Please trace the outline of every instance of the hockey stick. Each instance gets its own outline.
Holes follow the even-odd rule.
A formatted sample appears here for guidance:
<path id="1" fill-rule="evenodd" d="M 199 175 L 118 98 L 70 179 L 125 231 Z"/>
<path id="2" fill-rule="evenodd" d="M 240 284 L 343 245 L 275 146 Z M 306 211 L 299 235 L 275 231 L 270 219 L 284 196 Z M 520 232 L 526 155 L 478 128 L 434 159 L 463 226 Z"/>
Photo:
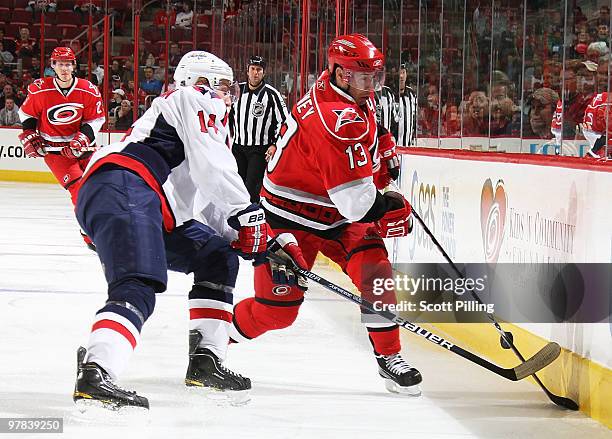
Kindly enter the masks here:
<path id="1" fill-rule="evenodd" d="M 455 272 L 460 278 L 465 278 L 442 246 L 415 210 L 413 208 L 412 213 L 427 234 L 446 260 L 451 266 Z M 568 398 L 556 395 L 549 391 L 534 372 L 533 377 L 538 384 L 546 394 L 551 401 L 557 405 L 572 410 L 578 410 L 579 406 L 576 402 Z M 487 312 L 486 314 L 488 318 L 493 324 L 503 340 L 512 350 L 519 359 L 524 362 L 525 359 L 513 342 L 512 334 L 503 330 L 500 325 L 492 314 Z M 483 302 L 473 289 L 469 289 L 470 294 L 479 304 L 483 304 Z"/>
<path id="2" fill-rule="evenodd" d="M 514 381 L 522 380 L 545 367 L 555 360 L 560 354 L 560 346 L 556 343 L 550 342 L 530 358 L 513 368 L 506 369 L 490 362 L 448 341 L 417 325 L 408 321 L 394 313 L 385 309 L 377 310 L 373 303 L 340 287 L 310 271 L 294 266 L 292 270 L 308 279 L 382 317 L 425 339 L 450 351 L 509 380 Z M 284 265 L 288 262 L 270 252 L 268 258 Z"/>

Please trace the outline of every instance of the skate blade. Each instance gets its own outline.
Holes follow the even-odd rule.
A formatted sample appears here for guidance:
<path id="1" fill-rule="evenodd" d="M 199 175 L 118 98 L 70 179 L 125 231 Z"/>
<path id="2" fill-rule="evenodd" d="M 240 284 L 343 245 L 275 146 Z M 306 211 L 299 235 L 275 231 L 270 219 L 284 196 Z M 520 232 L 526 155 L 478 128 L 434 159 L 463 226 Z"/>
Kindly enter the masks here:
<path id="1" fill-rule="evenodd" d="M 143 407 L 133 406 L 124 406 L 98 400 L 88 399 L 81 399 L 74 402 L 78 412 L 79 412 L 85 415 L 91 415 L 95 417 L 98 415 L 103 416 L 122 416 L 141 415 L 148 414 L 149 410 Z"/>
<path id="2" fill-rule="evenodd" d="M 187 390 L 191 393 L 205 396 L 209 400 L 213 401 L 215 404 L 220 405 L 243 406 L 249 403 L 251 399 L 250 394 L 250 389 L 238 391 L 234 390 L 221 390 L 210 387 L 208 387 L 196 382 L 190 382 L 187 386 Z"/>
<path id="3" fill-rule="evenodd" d="M 398 394 L 406 396 L 415 397 L 419 397 L 422 393 L 419 385 L 407 386 L 401 386 L 393 380 L 389 379 L 385 379 L 385 386 L 387 390 L 391 393 Z"/>
<path id="4" fill-rule="evenodd" d="M 119 408 L 98 401 L 86 400 L 80 400 L 75 402 L 75 408 L 69 417 L 70 421 L 76 424 L 92 427 L 96 427 L 106 425 L 112 425 L 117 427 L 144 428 L 148 428 L 152 420 L 150 411 L 141 407 L 127 406 L 123 406 Z"/>

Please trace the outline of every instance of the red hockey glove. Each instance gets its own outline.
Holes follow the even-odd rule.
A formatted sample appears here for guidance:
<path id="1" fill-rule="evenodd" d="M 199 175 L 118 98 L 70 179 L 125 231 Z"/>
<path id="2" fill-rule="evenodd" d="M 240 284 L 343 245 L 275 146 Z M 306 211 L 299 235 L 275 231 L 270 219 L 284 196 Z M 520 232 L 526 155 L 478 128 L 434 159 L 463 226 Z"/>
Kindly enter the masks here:
<path id="1" fill-rule="evenodd" d="M 270 263 L 273 284 L 280 285 L 296 286 L 305 292 L 308 287 L 307 279 L 292 269 L 294 267 L 298 267 L 303 269 L 307 269 L 307 265 L 300 248 L 294 235 L 290 233 L 281 233 L 268 242 L 268 246 L 269 254 L 271 254 Z"/>
<path id="2" fill-rule="evenodd" d="M 392 198 L 392 205 L 395 207 L 391 210 L 388 210 L 382 218 L 375 223 L 376 228 L 379 234 L 384 238 L 391 238 L 407 236 L 412 231 L 413 225 L 412 209 L 410 204 L 402 195 L 397 192 L 389 191 L 384 194 L 385 197 Z"/>
<path id="3" fill-rule="evenodd" d="M 81 132 L 77 132 L 77 133 L 67 146 L 64 147 L 61 151 L 61 155 L 65 157 L 73 159 L 77 159 L 81 157 L 84 153 L 93 151 L 95 148 L 90 147 L 90 140 L 85 134 Z"/>
<path id="4" fill-rule="evenodd" d="M 27 157 L 41 157 L 46 155 L 42 137 L 35 131 L 31 130 L 25 130 L 17 136 L 24 149 L 24 151 Z"/>
<path id="5" fill-rule="evenodd" d="M 238 239 L 231 243 L 231 247 L 238 251 L 241 256 L 246 259 L 252 259 L 256 256 L 266 251 L 269 232 L 269 228 L 266 222 L 264 212 L 256 203 L 251 205 L 228 219 L 228 223 L 233 229 L 238 230 Z"/>
<path id="6" fill-rule="evenodd" d="M 378 138 L 378 150 L 381 157 L 382 166 L 386 165 L 387 171 L 391 179 L 396 181 L 399 176 L 400 164 L 398 155 L 396 153 L 396 143 L 391 133 L 387 133 Z"/>

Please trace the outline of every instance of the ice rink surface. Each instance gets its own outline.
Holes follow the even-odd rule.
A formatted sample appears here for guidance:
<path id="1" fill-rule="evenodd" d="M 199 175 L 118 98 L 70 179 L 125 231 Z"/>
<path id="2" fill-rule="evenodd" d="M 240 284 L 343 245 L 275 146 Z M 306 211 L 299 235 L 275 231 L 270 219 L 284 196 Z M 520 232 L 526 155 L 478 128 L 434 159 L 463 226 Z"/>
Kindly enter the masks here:
<path id="1" fill-rule="evenodd" d="M 526 382 L 511 383 L 457 356 L 409 334 L 403 334 L 403 356 L 423 373 L 421 398 L 402 397 L 385 392 L 356 306 L 312 284 L 297 321 L 291 328 L 266 335 L 251 343 L 231 346 L 227 366 L 253 380 L 250 404 L 236 408 L 182 385 L 187 362 L 187 296 L 192 280 L 183 274 L 171 273 L 168 291 L 157 297 L 156 311 L 143 328 L 142 339 L 120 384 L 150 399 L 150 414 L 138 416 L 83 416 L 74 407 L 71 397 L 75 376 L 77 347 L 86 342 L 95 311 L 106 301 L 106 286 L 97 256 L 82 243 L 67 194 L 57 185 L 0 183 L 0 417 L 63 417 L 65 438 L 73 438 L 295 438 L 473 438 L 611 438 L 612 431 L 579 413 L 564 411 L 549 403 L 540 389 Z M 243 263 L 236 292 L 237 300 L 252 294 L 252 268 Z M 346 277 L 325 267 L 316 266 L 313 270 L 348 288 Z"/>

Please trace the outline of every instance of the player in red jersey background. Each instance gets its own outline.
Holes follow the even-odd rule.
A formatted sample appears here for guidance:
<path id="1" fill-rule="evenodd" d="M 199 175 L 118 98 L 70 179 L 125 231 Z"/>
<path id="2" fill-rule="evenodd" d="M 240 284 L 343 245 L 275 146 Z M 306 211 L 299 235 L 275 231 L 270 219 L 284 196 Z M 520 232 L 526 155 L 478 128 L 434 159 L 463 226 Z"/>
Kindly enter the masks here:
<path id="1" fill-rule="evenodd" d="M 57 76 L 38 79 L 28 86 L 28 95 L 19 112 L 24 131 L 18 136 L 28 157 L 44 157 L 45 162 L 58 181 L 70 194 L 73 204 L 75 204 L 79 181 L 92 153 L 96 149 L 95 138 L 105 121 L 105 113 L 101 95 L 97 87 L 87 80 L 74 77 L 74 70 L 76 66 L 75 53 L 69 47 L 57 47 L 51 54 L 51 65 Z"/>

